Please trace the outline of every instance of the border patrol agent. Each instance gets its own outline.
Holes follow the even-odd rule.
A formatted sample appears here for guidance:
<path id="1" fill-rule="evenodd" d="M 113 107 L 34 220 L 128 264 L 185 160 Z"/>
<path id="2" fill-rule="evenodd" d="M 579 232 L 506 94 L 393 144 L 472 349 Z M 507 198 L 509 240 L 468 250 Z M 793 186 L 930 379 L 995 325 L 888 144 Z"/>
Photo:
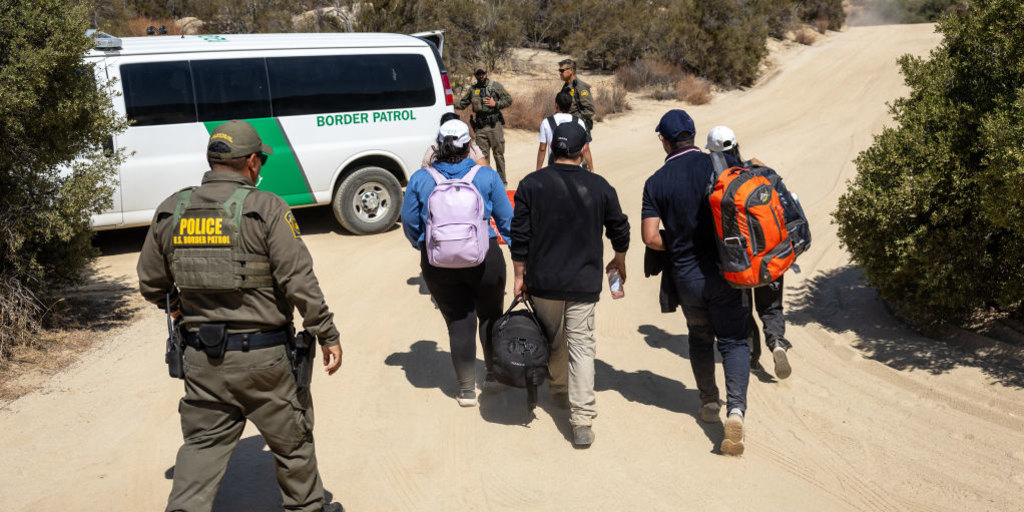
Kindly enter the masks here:
<path id="1" fill-rule="evenodd" d="M 184 442 L 177 454 L 173 485 L 166 511 L 210 511 L 232 452 L 248 419 L 256 425 L 274 456 L 284 510 L 342 512 L 340 503 L 325 504 L 325 493 L 317 468 L 312 434 L 314 419 L 309 388 L 294 377 L 288 349 L 294 345 L 293 308 L 298 306 L 306 331 L 320 339 L 326 371 L 332 375 L 341 366 L 340 336 L 312 270 L 312 260 L 290 209 L 282 198 L 254 187 L 266 157 L 272 153 L 248 122 L 232 120 L 218 126 L 209 139 L 207 157 L 211 167 L 198 187 L 186 188 L 166 199 L 158 208 L 146 238 L 137 267 L 142 295 L 149 301 L 169 309 L 182 325 L 185 394 L 179 405 Z"/>
<path id="2" fill-rule="evenodd" d="M 597 113 L 590 85 L 576 77 L 576 62 L 571 59 L 566 59 L 559 62 L 558 69 L 560 77 L 565 83 L 560 91 L 569 93 L 573 100 L 572 105 L 568 113 L 584 120 L 588 133 L 592 132 L 594 122 L 592 117 Z"/>
<path id="3" fill-rule="evenodd" d="M 475 74 L 476 82 L 454 106 L 455 110 L 461 110 L 471 105 L 475 114 L 470 123 L 475 132 L 475 142 L 482 151 L 485 158 L 489 158 L 495 164 L 495 168 L 504 183 L 508 183 L 505 170 L 503 125 L 504 119 L 500 111 L 512 104 L 513 99 L 501 84 L 487 78 L 487 71 L 483 69 L 476 69 Z M 493 158 L 489 157 L 493 150 Z"/>

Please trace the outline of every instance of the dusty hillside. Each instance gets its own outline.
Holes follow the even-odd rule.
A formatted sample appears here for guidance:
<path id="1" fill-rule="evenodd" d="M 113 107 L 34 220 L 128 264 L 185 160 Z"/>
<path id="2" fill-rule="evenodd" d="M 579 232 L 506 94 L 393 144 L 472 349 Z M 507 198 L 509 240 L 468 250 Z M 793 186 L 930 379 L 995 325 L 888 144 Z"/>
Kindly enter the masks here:
<path id="1" fill-rule="evenodd" d="M 458 408 L 444 325 L 419 278 L 418 258 L 398 231 L 368 238 L 339 235 L 328 211 L 319 208 L 298 213 L 324 289 L 343 335 L 346 362 L 339 376 L 315 378 L 318 455 L 327 489 L 351 511 L 416 510 L 808 510 L 1012 511 L 1024 501 L 1024 386 L 1020 371 L 920 337 L 889 316 L 839 246 L 828 216 L 854 170 L 851 160 L 889 120 L 885 103 L 905 93 L 894 59 L 904 53 L 924 54 L 940 40 L 929 26 L 882 26 L 851 29 L 779 59 L 777 71 L 757 88 L 717 96 L 710 104 L 690 109 L 702 139 L 713 124 L 728 124 L 738 133 L 744 152 L 778 168 L 806 206 L 814 229 L 814 248 L 799 261 L 803 272 L 787 278 L 787 303 L 794 375 L 781 383 L 764 372 L 751 379 L 747 453 L 740 459 L 716 454 L 722 427 L 697 422 L 698 396 L 689 366 L 683 317 L 658 313 L 656 280 L 644 280 L 638 228 L 641 184 L 664 158 L 653 130 L 660 115 L 675 103 L 633 100 L 634 111 L 596 126 L 593 147 L 596 166 L 614 184 L 635 227 L 625 299 L 598 303 L 597 442 L 588 451 L 571 448 L 566 414 L 544 398 L 535 418 L 525 425 L 525 391 L 512 389 L 482 397 L 479 409 Z M 167 378 L 162 361 L 164 319 L 156 309 L 145 309 L 133 324 L 104 334 L 100 347 L 41 389 L 0 410 L 0 490 L 4 510 L 159 510 L 165 503 L 180 437 L 177 410 L 182 384 Z M 272 456 L 251 426 L 236 449 L 215 510 L 278 511 Z M 129 231 L 124 242 L 99 262 L 102 272 L 131 286 L 141 231 Z M 507 162 L 513 183 L 532 169 L 537 145 L 534 132 L 509 132 Z"/>

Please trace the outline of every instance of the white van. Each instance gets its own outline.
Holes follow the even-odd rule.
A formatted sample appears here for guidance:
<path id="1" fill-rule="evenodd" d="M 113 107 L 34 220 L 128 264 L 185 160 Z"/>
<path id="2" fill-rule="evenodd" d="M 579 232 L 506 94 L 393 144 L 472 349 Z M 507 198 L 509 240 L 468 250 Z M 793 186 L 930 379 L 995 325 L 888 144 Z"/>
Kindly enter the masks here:
<path id="1" fill-rule="evenodd" d="M 127 131 L 114 137 L 113 146 L 134 153 L 120 169 L 112 209 L 92 217 L 94 230 L 147 225 L 160 201 L 181 188 L 199 184 L 207 166 L 205 148 L 209 135 L 219 123 L 233 119 L 247 119 L 274 151 L 261 172 L 258 188 L 278 194 L 293 207 L 330 204 L 337 219 L 347 230 L 358 234 L 379 233 L 393 226 L 400 214 L 403 187 L 435 135 L 441 114 L 452 111 L 453 92 L 438 48 L 444 44 L 439 32 L 416 35 L 358 33 L 166 36 L 115 39 L 104 34 L 96 38 L 97 48 L 87 54 L 86 61 L 95 64 L 98 81 L 115 84 L 114 108 L 133 123 Z"/>

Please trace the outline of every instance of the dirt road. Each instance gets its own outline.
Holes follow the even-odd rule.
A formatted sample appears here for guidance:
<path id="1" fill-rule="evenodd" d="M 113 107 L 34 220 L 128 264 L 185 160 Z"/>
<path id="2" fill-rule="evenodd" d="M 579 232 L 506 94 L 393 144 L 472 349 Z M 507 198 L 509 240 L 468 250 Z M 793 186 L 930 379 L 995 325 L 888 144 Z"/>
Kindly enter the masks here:
<path id="1" fill-rule="evenodd" d="M 838 242 L 828 215 L 855 170 L 851 161 L 890 120 L 885 104 L 906 92 L 894 60 L 903 53 L 924 54 L 940 40 L 929 25 L 854 28 L 780 57 L 778 70 L 759 87 L 718 96 L 708 105 L 687 109 L 696 120 L 700 140 L 714 124 L 728 124 L 737 132 L 745 156 L 756 156 L 780 170 L 806 207 L 814 230 L 814 247 L 799 262 L 803 272 L 787 277 L 787 312 L 794 376 L 782 382 L 763 372 L 751 379 L 746 454 L 738 459 L 716 454 L 722 427 L 697 421 L 698 396 L 689 365 L 683 317 L 658 313 L 656 280 L 643 279 L 639 225 L 641 184 L 664 158 L 653 130 L 659 115 L 676 104 L 633 99 L 633 112 L 596 125 L 593 148 L 597 168 L 617 189 L 634 228 L 625 299 L 598 303 L 597 440 L 590 450 L 574 450 L 569 442 L 567 415 L 544 397 L 534 419 L 526 425 L 525 391 L 512 389 L 483 397 L 479 408 L 458 408 L 444 325 L 419 278 L 418 257 L 398 230 L 369 238 L 341 235 L 325 209 L 298 212 L 324 290 L 341 328 L 346 359 L 339 376 L 315 375 L 318 454 L 326 488 L 351 511 L 434 510 L 922 510 L 1019 510 L 1024 500 L 1024 378 L 1018 371 L 928 340 L 901 326 L 862 283 Z M 131 325 L 98 334 L 103 340 L 77 364 L 34 392 L 0 410 L 0 493 L 3 510 L 161 510 L 169 492 L 176 450 L 181 440 L 177 412 L 182 383 L 167 378 L 162 361 L 164 318 L 148 306 Z M 248 427 L 231 461 L 215 511 L 279 511 L 272 458 L 254 428 Z M 129 231 L 127 245 L 97 263 L 102 274 L 133 284 L 140 231 Z M 509 132 L 507 163 L 513 183 L 531 170 L 536 154 L 535 133 Z"/>

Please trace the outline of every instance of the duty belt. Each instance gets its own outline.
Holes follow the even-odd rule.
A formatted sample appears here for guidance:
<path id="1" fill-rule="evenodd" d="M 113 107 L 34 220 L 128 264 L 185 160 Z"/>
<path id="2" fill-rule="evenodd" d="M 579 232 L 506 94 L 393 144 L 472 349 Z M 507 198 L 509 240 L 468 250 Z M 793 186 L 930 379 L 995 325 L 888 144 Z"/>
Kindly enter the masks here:
<path id="1" fill-rule="evenodd" d="M 289 338 L 288 330 L 285 326 L 274 330 L 255 333 L 247 333 L 229 334 L 227 338 L 226 351 L 247 351 L 273 347 L 286 344 Z M 196 349 L 203 350 L 203 345 L 196 332 L 187 332 L 186 337 L 185 344 Z"/>

